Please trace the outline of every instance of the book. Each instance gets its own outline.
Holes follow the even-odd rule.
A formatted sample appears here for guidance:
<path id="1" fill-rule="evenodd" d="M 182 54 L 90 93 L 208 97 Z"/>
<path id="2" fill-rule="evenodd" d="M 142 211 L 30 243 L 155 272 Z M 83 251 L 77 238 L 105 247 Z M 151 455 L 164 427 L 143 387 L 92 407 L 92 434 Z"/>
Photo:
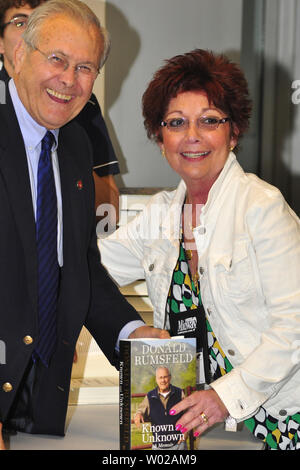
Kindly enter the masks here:
<path id="1" fill-rule="evenodd" d="M 120 433 L 120 450 L 144 450 L 159 449 L 163 450 L 185 449 L 192 449 L 193 443 L 192 437 L 184 435 L 177 429 L 175 425 L 181 415 L 172 416 L 168 413 L 173 406 L 196 389 L 196 338 L 174 337 L 170 339 L 161 339 L 151 338 L 120 340 L 119 405 Z"/>

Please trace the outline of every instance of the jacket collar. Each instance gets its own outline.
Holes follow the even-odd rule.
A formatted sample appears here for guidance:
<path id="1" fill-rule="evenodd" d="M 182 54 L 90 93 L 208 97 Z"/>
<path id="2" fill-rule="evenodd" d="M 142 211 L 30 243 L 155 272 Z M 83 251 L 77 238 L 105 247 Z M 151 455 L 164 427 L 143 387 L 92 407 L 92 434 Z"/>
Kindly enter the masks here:
<path id="1" fill-rule="evenodd" d="M 213 223 L 216 219 L 222 194 L 229 189 L 230 181 L 233 171 L 236 170 L 239 174 L 242 170 L 234 153 L 231 151 L 219 176 L 210 189 L 207 201 L 202 209 L 200 219 L 202 224 L 207 223 L 209 215 L 209 223 Z M 178 240 L 180 237 L 181 215 L 181 211 L 186 195 L 186 186 L 185 181 L 181 180 L 175 192 L 169 208 L 169 212 L 168 217 L 165 217 L 162 223 L 162 229 L 166 234 L 169 230 L 170 240 Z"/>
<path id="2" fill-rule="evenodd" d="M 212 186 L 209 192 L 207 201 L 202 210 L 202 215 L 203 219 L 218 203 L 218 200 L 226 190 L 228 187 L 230 178 L 231 178 L 232 169 L 239 167 L 235 154 L 232 152 L 230 152 L 225 164 L 219 176 Z"/>
<path id="3" fill-rule="evenodd" d="M 26 155 L 22 136 L 10 97 L 8 87 L 6 87 L 6 104 L 0 105 L 0 119 L 1 123 L 0 146 L 0 175 L 7 189 L 9 199 L 18 232 L 23 246 L 27 272 L 28 272 L 28 290 L 31 295 L 34 310 L 36 307 L 36 255 L 35 232 L 35 224 L 32 200 Z"/>

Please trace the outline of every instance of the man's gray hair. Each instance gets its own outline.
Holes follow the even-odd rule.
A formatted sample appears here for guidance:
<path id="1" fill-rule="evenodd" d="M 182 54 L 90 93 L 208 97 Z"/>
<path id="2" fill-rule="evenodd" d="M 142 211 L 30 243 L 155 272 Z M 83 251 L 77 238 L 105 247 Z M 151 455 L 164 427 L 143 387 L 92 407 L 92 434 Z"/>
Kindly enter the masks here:
<path id="1" fill-rule="evenodd" d="M 52 16 L 60 14 L 66 14 L 79 22 L 88 28 L 93 24 L 99 31 L 99 33 L 103 40 L 104 49 L 100 60 L 99 69 L 103 66 L 109 54 L 111 43 L 108 31 L 103 27 L 101 25 L 100 21 L 93 11 L 84 3 L 79 0 L 48 0 L 33 11 L 29 17 L 28 24 L 24 33 L 23 34 L 23 38 L 26 44 L 30 46 L 37 47 L 38 45 L 39 33 L 40 28 L 45 20 Z"/>
<path id="2" fill-rule="evenodd" d="M 165 366 L 161 365 L 162 366 L 158 366 L 156 369 L 156 376 L 158 372 L 158 371 L 162 369 L 166 370 L 168 371 L 168 375 L 171 376 L 171 372 L 169 368 Z"/>

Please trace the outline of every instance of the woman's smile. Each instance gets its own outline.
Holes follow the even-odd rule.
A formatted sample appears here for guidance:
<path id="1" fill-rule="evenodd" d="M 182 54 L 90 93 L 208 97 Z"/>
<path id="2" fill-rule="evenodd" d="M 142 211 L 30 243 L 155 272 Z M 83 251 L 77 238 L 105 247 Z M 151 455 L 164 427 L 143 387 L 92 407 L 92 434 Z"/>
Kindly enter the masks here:
<path id="1" fill-rule="evenodd" d="M 210 153 L 210 151 L 195 152 L 189 151 L 184 151 L 186 152 L 181 152 L 182 157 L 187 158 L 185 159 L 197 160 L 201 159 L 201 160 L 208 156 Z"/>

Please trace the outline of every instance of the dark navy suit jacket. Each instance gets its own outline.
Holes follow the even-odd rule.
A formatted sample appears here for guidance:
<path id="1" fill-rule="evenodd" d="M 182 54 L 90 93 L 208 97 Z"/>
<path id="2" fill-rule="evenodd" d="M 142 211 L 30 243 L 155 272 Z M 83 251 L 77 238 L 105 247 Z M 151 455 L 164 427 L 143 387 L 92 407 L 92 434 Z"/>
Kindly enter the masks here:
<path id="1" fill-rule="evenodd" d="M 115 346 L 120 330 L 129 321 L 141 318 L 127 302 L 113 283 L 101 263 L 96 241 L 95 226 L 94 191 L 92 172 L 92 152 L 88 137 L 78 123 L 72 122 L 60 129 L 58 151 L 62 194 L 63 216 L 63 254 L 64 262 L 62 267 L 58 307 L 58 344 L 49 368 L 41 368 L 33 399 L 37 405 L 35 411 L 36 432 L 63 436 L 74 349 L 83 324 L 89 330 L 111 363 L 116 364 Z M 5 364 L 0 364 L 0 421 L 5 421 L 31 356 L 38 333 L 37 294 L 37 257 L 35 239 L 35 225 L 30 184 L 24 143 L 9 94 L 7 89 L 6 104 L 0 104 L 0 340 L 4 342 L 6 350 Z M 33 344 L 26 344 L 23 339 L 28 335 L 34 339 Z M 5 391 L 5 383 L 12 384 L 12 391 Z"/>

